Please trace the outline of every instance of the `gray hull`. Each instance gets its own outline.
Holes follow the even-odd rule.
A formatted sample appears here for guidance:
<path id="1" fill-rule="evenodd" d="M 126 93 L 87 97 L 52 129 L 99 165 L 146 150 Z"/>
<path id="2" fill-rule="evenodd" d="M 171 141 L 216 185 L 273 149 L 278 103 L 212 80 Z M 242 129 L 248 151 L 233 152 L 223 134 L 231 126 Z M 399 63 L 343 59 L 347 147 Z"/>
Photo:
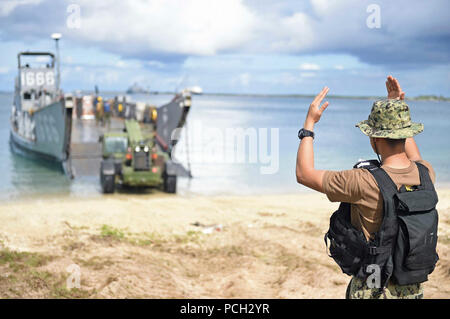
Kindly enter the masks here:
<path id="1" fill-rule="evenodd" d="M 63 102 L 59 101 L 44 107 L 33 113 L 30 118 L 34 126 L 34 138 L 31 139 L 21 135 L 16 125 L 12 125 L 10 137 L 10 141 L 14 147 L 26 152 L 32 153 L 44 159 L 51 160 L 58 162 L 63 162 L 68 159 L 69 151 L 71 118 L 64 107 Z"/>

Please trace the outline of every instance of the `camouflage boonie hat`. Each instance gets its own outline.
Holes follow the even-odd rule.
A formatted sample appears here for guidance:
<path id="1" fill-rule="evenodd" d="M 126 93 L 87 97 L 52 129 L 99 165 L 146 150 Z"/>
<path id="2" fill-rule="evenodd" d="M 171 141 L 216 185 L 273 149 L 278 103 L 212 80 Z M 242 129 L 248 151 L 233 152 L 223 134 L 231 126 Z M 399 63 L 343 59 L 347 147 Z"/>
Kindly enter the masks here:
<path id="1" fill-rule="evenodd" d="M 391 99 L 382 99 L 374 102 L 371 112 L 367 120 L 362 121 L 356 124 L 364 134 L 373 137 L 396 139 L 401 139 L 411 137 L 423 131 L 423 124 L 411 122 L 409 107 L 403 100 Z"/>

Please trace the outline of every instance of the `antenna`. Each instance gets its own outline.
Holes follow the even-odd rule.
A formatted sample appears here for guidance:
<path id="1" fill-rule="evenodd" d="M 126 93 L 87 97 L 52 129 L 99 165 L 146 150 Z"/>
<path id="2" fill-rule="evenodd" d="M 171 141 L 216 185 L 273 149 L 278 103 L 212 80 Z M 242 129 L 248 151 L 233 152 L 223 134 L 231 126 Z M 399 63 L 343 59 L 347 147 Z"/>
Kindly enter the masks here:
<path id="1" fill-rule="evenodd" d="M 51 36 L 51 38 L 55 40 L 56 49 L 56 53 L 57 71 L 57 89 L 59 92 L 60 86 L 60 62 L 59 45 L 59 41 L 62 36 L 60 33 L 53 33 Z"/>
<path id="2" fill-rule="evenodd" d="M 175 94 L 177 94 L 180 89 L 181 91 L 181 86 L 182 86 L 184 82 L 185 84 L 189 76 L 185 74 L 183 74 L 179 79 L 179 80 L 176 86 L 175 87 Z"/>

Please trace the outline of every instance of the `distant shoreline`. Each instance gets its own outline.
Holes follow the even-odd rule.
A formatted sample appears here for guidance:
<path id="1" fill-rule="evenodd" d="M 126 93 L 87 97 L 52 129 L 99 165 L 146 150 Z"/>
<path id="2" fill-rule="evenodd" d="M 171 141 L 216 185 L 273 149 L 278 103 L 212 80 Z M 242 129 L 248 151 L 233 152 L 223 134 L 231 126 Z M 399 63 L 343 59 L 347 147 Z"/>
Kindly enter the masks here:
<path id="1" fill-rule="evenodd" d="M 233 96 L 256 97 L 279 98 L 313 98 L 316 96 L 312 94 L 256 94 L 248 93 L 250 94 L 227 93 L 203 93 L 203 95 L 214 96 Z M 407 97 L 406 100 L 421 101 L 450 101 L 450 97 L 439 96 L 429 95 L 422 95 L 415 97 Z M 339 99 L 362 99 L 369 100 L 382 99 L 386 96 L 356 96 L 334 95 L 327 95 L 328 98 Z M 163 94 L 162 92 L 158 94 Z"/>
<path id="2" fill-rule="evenodd" d="M 313 94 L 272 94 L 250 93 L 227 93 L 209 92 L 200 94 L 200 95 L 213 96 L 225 96 L 248 97 L 253 97 L 276 98 L 312 98 L 316 96 Z M 415 101 L 450 101 L 450 97 L 439 96 L 433 95 L 421 95 L 414 97 L 407 97 L 406 100 Z M 353 99 L 371 100 L 382 99 L 386 96 L 357 96 L 335 95 L 328 95 L 329 98 L 338 99 Z M 175 92 L 163 91 L 155 91 L 147 93 L 136 93 L 143 95 L 173 95 Z M 99 94 L 110 94 L 131 95 L 135 94 L 127 94 L 122 91 L 104 91 Z M 82 94 L 92 94 L 95 92 L 92 90 L 80 90 Z M 12 94 L 12 91 L 0 91 L 0 94 Z"/>

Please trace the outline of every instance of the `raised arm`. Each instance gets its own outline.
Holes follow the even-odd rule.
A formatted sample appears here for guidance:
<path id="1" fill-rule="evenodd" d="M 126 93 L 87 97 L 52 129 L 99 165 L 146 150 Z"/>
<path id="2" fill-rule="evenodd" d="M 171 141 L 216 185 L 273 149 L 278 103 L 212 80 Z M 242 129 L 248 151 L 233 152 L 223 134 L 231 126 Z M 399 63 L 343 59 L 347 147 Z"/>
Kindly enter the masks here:
<path id="1" fill-rule="evenodd" d="M 397 79 L 391 76 L 387 76 L 386 86 L 388 94 L 388 99 L 399 99 L 404 100 L 405 96 L 405 92 L 401 88 L 399 83 Z M 413 137 L 406 139 L 405 146 L 405 151 L 408 158 L 413 161 L 417 161 L 422 159 L 417 145 Z"/>
<path id="2" fill-rule="evenodd" d="M 298 149 L 296 167 L 296 172 L 297 182 L 315 190 L 323 193 L 322 179 L 325 171 L 321 170 L 315 170 L 314 165 L 313 137 L 304 137 L 301 141 Z M 327 102 L 320 105 L 329 90 L 326 86 L 314 99 L 309 108 L 303 128 L 310 131 L 314 131 L 314 126 L 320 119 L 323 112 L 327 107 L 329 103 Z"/>

